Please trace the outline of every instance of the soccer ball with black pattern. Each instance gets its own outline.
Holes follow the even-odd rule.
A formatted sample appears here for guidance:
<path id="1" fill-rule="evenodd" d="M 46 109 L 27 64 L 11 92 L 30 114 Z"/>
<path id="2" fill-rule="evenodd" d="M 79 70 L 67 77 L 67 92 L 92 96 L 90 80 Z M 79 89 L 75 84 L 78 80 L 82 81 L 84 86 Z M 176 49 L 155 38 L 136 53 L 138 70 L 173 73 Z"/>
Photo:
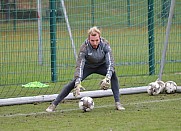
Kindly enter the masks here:
<path id="1" fill-rule="evenodd" d="M 82 97 L 79 101 L 79 108 L 85 112 L 87 112 L 93 110 L 94 106 L 94 102 L 92 98 L 90 97 Z"/>
<path id="2" fill-rule="evenodd" d="M 150 95 L 157 95 L 161 92 L 159 92 L 160 86 L 157 82 L 153 82 L 149 83 L 149 84 L 147 88 L 147 93 Z"/>
<path id="3" fill-rule="evenodd" d="M 172 94 L 176 92 L 177 88 L 177 84 L 173 81 L 168 81 L 166 82 L 165 83 L 165 92 L 168 94 Z"/>

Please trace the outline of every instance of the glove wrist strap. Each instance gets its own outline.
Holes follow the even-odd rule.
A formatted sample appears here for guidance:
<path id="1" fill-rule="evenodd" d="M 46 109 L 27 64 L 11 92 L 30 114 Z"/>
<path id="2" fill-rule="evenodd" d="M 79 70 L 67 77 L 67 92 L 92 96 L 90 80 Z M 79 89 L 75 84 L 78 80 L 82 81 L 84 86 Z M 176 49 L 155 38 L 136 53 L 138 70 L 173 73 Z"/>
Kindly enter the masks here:
<path id="1" fill-rule="evenodd" d="M 107 74 L 106 77 L 106 78 L 111 79 L 111 76 Z"/>
<path id="2" fill-rule="evenodd" d="M 75 85 L 80 84 L 81 84 L 81 82 L 80 78 L 77 78 L 75 82 Z"/>

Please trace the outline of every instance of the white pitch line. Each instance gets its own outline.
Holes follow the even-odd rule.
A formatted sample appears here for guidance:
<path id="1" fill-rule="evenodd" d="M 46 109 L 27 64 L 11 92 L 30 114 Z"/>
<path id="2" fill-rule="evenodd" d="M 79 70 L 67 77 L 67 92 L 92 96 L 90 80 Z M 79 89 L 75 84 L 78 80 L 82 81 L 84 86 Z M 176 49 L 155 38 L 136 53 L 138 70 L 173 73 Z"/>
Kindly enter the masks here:
<path id="1" fill-rule="evenodd" d="M 136 103 L 135 101 L 135 103 L 131 103 L 125 104 L 123 105 L 129 105 L 144 104 L 152 103 L 165 102 L 174 101 L 181 100 L 181 98 L 177 98 L 175 99 L 171 99 L 159 100 L 145 101 Z M 24 116 L 30 116 L 37 115 L 46 114 L 49 112 L 39 112 L 33 113 L 34 112 L 25 114 L 20 113 L 9 115 L 10 114 L 4 115 L 0 115 L 0 117 L 9 117 Z M 57 112 L 67 112 L 68 111 L 81 110 L 78 108 L 74 109 L 72 109 L 60 110 L 54 111 Z M 115 105 L 105 105 L 103 106 L 98 106 L 94 108 L 96 108 L 111 107 Z M 54 113 L 53 111 L 52 113 Z"/>

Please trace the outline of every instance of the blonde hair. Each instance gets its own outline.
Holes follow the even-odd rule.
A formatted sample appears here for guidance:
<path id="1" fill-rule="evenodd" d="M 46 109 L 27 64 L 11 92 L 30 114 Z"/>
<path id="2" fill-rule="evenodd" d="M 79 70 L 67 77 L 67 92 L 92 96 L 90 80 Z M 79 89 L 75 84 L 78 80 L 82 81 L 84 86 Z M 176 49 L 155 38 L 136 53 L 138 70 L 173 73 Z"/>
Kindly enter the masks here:
<path id="1" fill-rule="evenodd" d="M 95 26 L 93 27 L 88 30 L 88 36 L 92 35 L 90 36 L 96 36 L 98 33 L 100 37 L 101 33 L 101 31 Z"/>

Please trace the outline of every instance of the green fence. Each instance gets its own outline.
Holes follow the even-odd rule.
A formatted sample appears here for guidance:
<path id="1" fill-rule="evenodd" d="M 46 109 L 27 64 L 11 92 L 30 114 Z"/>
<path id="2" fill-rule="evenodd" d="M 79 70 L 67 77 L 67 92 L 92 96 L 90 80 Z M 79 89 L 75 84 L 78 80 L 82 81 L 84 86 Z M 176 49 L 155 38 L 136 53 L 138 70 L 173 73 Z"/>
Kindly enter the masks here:
<path id="1" fill-rule="evenodd" d="M 106 38 L 110 43 L 112 48 L 115 59 L 117 75 L 119 75 L 120 87 L 129 87 L 144 86 L 158 78 L 162 53 L 165 39 L 166 28 L 169 12 L 170 4 L 170 0 L 161 0 L 157 1 L 149 0 L 93 0 L 65 0 L 65 5 L 69 23 L 70 24 L 73 42 L 68 30 L 61 0 L 16 0 L 12 1 L 2 0 L 0 4 L 0 41 L 1 45 L 0 52 L 0 97 L 2 98 L 35 95 L 40 95 L 58 93 L 61 89 L 63 85 L 73 78 L 75 63 L 75 56 L 74 51 L 78 52 L 79 46 L 83 43 L 87 36 L 86 32 L 88 28 L 94 25 L 99 26 L 102 31 L 102 36 Z M 181 85 L 181 12 L 181 1 L 177 0 L 176 2 L 168 48 L 166 56 L 166 61 L 163 76 L 163 81 L 172 80 Z M 89 90 L 99 89 L 98 84 L 102 77 L 97 75 L 92 75 L 86 79 L 83 84 Z M 38 88 L 34 89 L 28 88 L 22 88 L 22 85 L 33 81 L 39 81 L 51 85 L 47 88 Z M 71 45 L 74 44 L 75 48 Z"/>

